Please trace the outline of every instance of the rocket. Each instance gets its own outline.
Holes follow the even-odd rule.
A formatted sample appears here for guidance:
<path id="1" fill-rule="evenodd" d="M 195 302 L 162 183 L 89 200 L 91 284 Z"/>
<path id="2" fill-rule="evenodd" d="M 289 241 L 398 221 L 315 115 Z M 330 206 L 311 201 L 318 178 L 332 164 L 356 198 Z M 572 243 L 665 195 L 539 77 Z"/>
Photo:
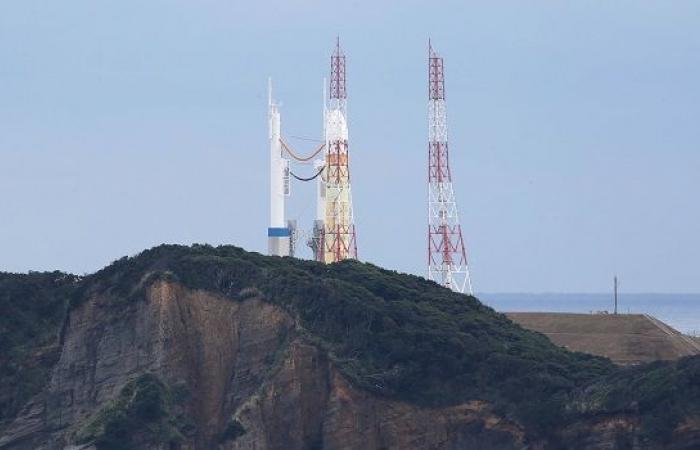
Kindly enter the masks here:
<path id="1" fill-rule="evenodd" d="M 289 161 L 282 156 L 280 115 L 278 106 L 272 99 L 272 82 L 268 79 L 268 113 L 270 148 L 270 222 L 268 230 L 268 254 L 279 256 L 290 256 L 290 249 L 291 231 L 285 220 L 285 204 L 286 198 L 289 194 L 290 183 L 289 176 Z"/>

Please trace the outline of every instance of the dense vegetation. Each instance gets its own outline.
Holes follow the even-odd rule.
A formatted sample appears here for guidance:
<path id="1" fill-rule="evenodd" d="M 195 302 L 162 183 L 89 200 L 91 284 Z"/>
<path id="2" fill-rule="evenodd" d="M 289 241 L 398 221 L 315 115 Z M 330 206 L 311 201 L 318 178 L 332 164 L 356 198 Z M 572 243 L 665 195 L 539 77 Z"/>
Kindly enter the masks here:
<path id="1" fill-rule="evenodd" d="M 574 417 L 585 415 L 605 415 L 625 413 L 640 417 L 646 439 L 664 441 L 669 439 L 674 429 L 689 417 L 700 418 L 700 357 L 687 357 L 676 361 L 659 361 L 643 366 L 621 368 L 609 376 L 600 379 L 580 391 L 572 401 Z"/>
<path id="2" fill-rule="evenodd" d="M 472 399 L 489 400 L 502 412 L 535 429 L 545 430 L 561 420 L 568 393 L 576 387 L 613 372 L 614 366 L 607 359 L 569 352 L 555 346 L 542 335 L 525 330 L 471 297 L 454 293 L 420 277 L 401 274 L 351 260 L 330 266 L 296 259 L 267 257 L 233 247 L 181 246 L 162 246 L 145 252 L 137 257 L 123 259 L 90 277 L 90 286 L 110 291 L 115 302 L 138 301 L 147 282 L 160 276 L 177 280 L 190 287 L 217 291 L 234 300 L 239 300 L 255 289 L 269 301 L 281 306 L 297 317 L 312 339 L 326 348 L 344 373 L 357 385 L 379 394 L 429 406 L 449 405 Z"/>
<path id="3" fill-rule="evenodd" d="M 91 421 L 77 433 L 76 440 L 78 444 L 91 443 L 104 450 L 128 450 L 141 447 L 151 443 L 171 445 L 182 441 L 183 437 L 180 430 L 184 426 L 173 410 L 182 399 L 168 388 L 153 374 L 143 374 L 128 383 L 124 386 L 115 400 L 101 409 Z"/>
<path id="4" fill-rule="evenodd" d="M 41 273 L 34 272 L 27 274 L 0 273 L 0 426 L 8 419 L 14 416 L 30 397 L 39 391 L 47 380 L 49 371 L 58 356 L 57 338 L 63 321 L 68 303 L 78 281 L 77 277 L 59 272 Z"/>
<path id="5" fill-rule="evenodd" d="M 664 439 L 684 417 L 700 416 L 700 358 L 688 358 L 672 363 L 660 363 L 629 369 L 618 369 L 607 359 L 565 351 L 538 333 L 527 331 L 471 297 L 452 292 L 422 278 L 389 271 L 369 264 L 350 261 L 329 265 L 288 258 L 267 257 L 231 246 L 215 247 L 199 245 L 191 247 L 159 246 L 131 258 L 124 258 L 77 283 L 77 287 L 54 295 L 59 306 L 68 291 L 75 307 L 90 294 L 100 291 L 117 308 L 143 300 L 145 290 L 152 281 L 163 278 L 178 281 L 189 287 L 217 292 L 236 302 L 257 294 L 287 310 L 301 324 L 309 339 L 326 349 L 337 365 L 354 384 L 377 394 L 429 406 L 444 406 L 475 399 L 487 400 L 502 414 L 519 421 L 532 433 L 551 436 L 554 431 L 577 421 L 627 412 L 641 418 L 649 437 Z M 98 417 L 83 438 L 97 440 L 120 428 L 139 407 L 138 383 Z M 171 434 L 170 416 L 166 390 L 154 386 L 158 382 L 146 379 L 146 388 L 157 391 L 164 411 L 155 421 L 141 420 L 154 430 Z M 244 432 L 237 423 L 232 423 L 223 439 L 231 438 Z"/>

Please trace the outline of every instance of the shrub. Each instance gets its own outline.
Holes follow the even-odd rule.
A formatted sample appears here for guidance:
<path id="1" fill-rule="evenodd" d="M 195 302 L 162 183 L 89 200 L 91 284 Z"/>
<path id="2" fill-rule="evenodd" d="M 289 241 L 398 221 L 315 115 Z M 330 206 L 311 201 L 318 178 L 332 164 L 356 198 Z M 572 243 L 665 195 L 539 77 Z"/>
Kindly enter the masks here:
<path id="1" fill-rule="evenodd" d="M 170 414 L 171 402 L 171 394 L 164 384 L 153 374 L 143 374 L 126 384 L 121 390 L 117 398 L 103 408 L 77 433 L 76 440 L 77 444 L 84 444 L 93 443 L 98 449 L 111 450 L 131 449 L 135 447 L 134 439 L 137 438 L 142 441 L 154 440 L 158 442 L 166 441 L 175 442 L 182 438 L 176 427 L 177 420 Z"/>

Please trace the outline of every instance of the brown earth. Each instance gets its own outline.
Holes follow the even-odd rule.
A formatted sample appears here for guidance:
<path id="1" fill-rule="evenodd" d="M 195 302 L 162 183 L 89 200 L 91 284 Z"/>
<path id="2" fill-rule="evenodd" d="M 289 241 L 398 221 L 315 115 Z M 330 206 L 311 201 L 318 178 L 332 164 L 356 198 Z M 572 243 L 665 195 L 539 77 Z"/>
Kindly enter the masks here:
<path id="1" fill-rule="evenodd" d="M 597 314 L 548 313 L 515 312 L 506 314 L 509 318 L 525 328 L 543 333 L 555 343 L 568 349 L 607 357 L 621 365 L 637 364 L 659 360 L 671 360 L 686 356 L 700 354 L 700 343 L 686 336 L 664 323 L 648 315 L 634 314 L 621 314 L 617 315 Z"/>
<path id="2" fill-rule="evenodd" d="M 157 281 L 148 290 L 144 301 L 128 302 L 103 294 L 95 295 L 70 311 L 60 336 L 60 355 L 45 389 L 32 399 L 10 425 L 0 431 L 0 450 L 93 449 L 92 445 L 75 446 L 77 436 L 102 408 L 116 398 L 127 383 L 144 373 L 154 374 L 170 387 L 185 386 L 190 393 L 181 409 L 191 424 L 177 450 L 207 449 L 226 450 L 241 449 L 530 449 L 537 450 L 563 448 L 555 442 L 532 441 L 520 425 L 499 415 L 489 403 L 474 401 L 444 408 L 426 408 L 377 396 L 352 385 L 336 367 L 331 356 L 284 310 L 256 296 L 235 302 L 205 291 L 190 290 L 174 282 Z M 639 418 L 624 416 L 589 418 L 559 431 L 562 440 L 582 449 L 647 448 L 637 434 Z M 665 448 L 690 449 L 700 442 L 700 424 L 687 423 L 677 444 Z M 244 434 L 223 440 L 222 433 L 232 421 L 242 425 Z M 167 446 L 159 442 L 135 439 L 141 449 L 166 450 Z M 648 319 L 634 319 L 653 330 Z M 620 444 L 620 435 L 628 440 Z"/>
<path id="3" fill-rule="evenodd" d="M 0 449 L 53 449 L 70 448 L 78 432 L 101 407 L 116 397 L 125 383 L 142 373 L 154 373 L 172 387 L 186 385 L 192 393 L 186 407 L 195 426 L 181 449 L 297 449 L 316 448 L 339 449 L 391 448 L 412 449 L 475 448 L 498 449 L 525 448 L 524 433 L 519 426 L 497 416 L 485 402 L 471 402 L 448 408 L 427 409 L 400 402 L 375 397 L 350 385 L 334 366 L 327 355 L 309 340 L 286 312 L 256 297 L 239 302 L 232 302 L 214 294 L 189 290 L 175 283 L 160 281 L 149 289 L 146 301 L 125 305 L 121 311 L 107 298 L 95 297 L 70 312 L 63 335 L 61 356 L 53 371 L 47 389 L 31 401 L 12 424 L 0 434 Z M 236 439 L 222 442 L 219 438 L 227 422 L 236 419 L 246 431 Z"/>

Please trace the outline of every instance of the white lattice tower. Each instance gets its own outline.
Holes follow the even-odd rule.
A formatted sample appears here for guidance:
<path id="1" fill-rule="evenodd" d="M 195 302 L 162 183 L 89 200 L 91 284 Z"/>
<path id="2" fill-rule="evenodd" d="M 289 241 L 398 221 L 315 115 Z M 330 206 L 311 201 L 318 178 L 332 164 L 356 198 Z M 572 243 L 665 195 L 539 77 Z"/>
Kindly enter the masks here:
<path id="1" fill-rule="evenodd" d="M 316 259 L 328 263 L 334 262 L 350 258 L 357 259 L 356 235 L 353 214 L 349 164 L 347 114 L 346 67 L 345 56 L 341 49 L 338 41 L 331 59 L 330 89 L 328 106 L 325 113 L 325 140 L 326 144 L 324 180 L 325 184 L 325 212 L 323 232 L 321 236 L 321 251 L 317 252 Z"/>
<path id="2" fill-rule="evenodd" d="M 449 164 L 447 121 L 443 59 L 435 53 L 429 43 L 429 128 L 428 215 L 428 278 L 457 292 L 472 294 L 472 288 L 465 245 L 460 224 L 457 205 L 452 184 L 452 176 Z"/>

